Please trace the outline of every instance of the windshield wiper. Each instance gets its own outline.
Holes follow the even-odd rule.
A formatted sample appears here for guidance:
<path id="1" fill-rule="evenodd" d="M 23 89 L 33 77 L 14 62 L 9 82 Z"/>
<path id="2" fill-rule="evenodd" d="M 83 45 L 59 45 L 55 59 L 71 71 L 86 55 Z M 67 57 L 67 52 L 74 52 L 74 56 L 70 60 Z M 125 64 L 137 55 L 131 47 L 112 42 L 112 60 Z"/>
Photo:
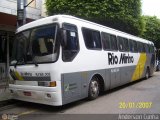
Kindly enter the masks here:
<path id="1" fill-rule="evenodd" d="M 36 65 L 34 66 L 38 67 L 38 63 L 36 62 L 34 58 L 36 57 L 32 54 L 31 53 L 27 54 L 27 58 L 28 57 L 30 56 L 32 60 L 31 61 Z"/>
<path id="2" fill-rule="evenodd" d="M 24 59 L 25 58 L 22 58 L 18 59 L 14 66 L 16 68 L 19 62 L 23 62 L 21 63 L 25 64 Z"/>
<path id="3" fill-rule="evenodd" d="M 32 60 L 36 67 L 38 67 L 38 63 L 37 62 L 34 58 L 36 57 L 32 54 Z"/>

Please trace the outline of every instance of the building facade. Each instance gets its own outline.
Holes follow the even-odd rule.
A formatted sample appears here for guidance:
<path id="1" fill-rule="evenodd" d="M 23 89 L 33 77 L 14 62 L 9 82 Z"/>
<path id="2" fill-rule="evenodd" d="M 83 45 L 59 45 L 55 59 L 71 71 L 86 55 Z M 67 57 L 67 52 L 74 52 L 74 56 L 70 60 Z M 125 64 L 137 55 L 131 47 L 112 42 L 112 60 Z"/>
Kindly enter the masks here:
<path id="1" fill-rule="evenodd" d="M 8 73 L 9 61 L 10 56 L 11 58 L 12 52 L 12 47 L 14 39 L 15 33 L 15 31 L 17 27 L 17 0 L 0 0 L 0 36 L 0 89 L 3 88 L 4 84 L 6 85 L 6 77 Z M 44 13 L 42 9 L 44 9 L 44 1 L 42 0 L 26 0 L 27 5 L 29 3 L 30 3 L 28 7 L 26 7 L 26 21 L 27 23 L 34 20 L 39 19 L 43 17 L 42 14 L 44 14 Z"/>

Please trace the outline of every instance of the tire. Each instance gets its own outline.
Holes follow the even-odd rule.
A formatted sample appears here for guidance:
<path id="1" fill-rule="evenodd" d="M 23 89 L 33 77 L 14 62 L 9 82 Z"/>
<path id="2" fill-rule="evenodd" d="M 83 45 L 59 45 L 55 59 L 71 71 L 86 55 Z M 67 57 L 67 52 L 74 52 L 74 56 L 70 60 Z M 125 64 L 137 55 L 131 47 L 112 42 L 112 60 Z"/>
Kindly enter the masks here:
<path id="1" fill-rule="evenodd" d="M 156 71 L 159 71 L 159 67 L 158 66 Z"/>
<path id="2" fill-rule="evenodd" d="M 145 77 L 145 79 L 148 79 L 150 76 L 150 72 L 148 67 L 146 70 Z"/>
<path id="3" fill-rule="evenodd" d="M 95 77 L 94 76 L 90 82 L 89 87 L 88 96 L 89 100 L 93 100 L 97 98 L 99 95 L 100 89 L 100 85 L 97 78 Z"/>

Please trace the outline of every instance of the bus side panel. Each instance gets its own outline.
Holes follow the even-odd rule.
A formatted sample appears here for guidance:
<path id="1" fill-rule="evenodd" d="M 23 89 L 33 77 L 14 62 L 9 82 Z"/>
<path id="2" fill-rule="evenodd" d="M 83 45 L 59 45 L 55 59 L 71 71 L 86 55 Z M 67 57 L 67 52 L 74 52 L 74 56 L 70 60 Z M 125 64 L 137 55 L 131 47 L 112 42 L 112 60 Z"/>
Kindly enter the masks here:
<path id="1" fill-rule="evenodd" d="M 156 55 L 155 54 L 151 54 L 151 56 L 150 67 L 151 65 L 150 69 L 151 67 L 150 71 L 150 75 L 153 76 L 153 74 L 155 71 L 155 65 Z"/>
<path id="2" fill-rule="evenodd" d="M 144 67 L 142 75 L 141 74 L 140 78 L 144 78 L 146 73 L 147 67 L 149 67 L 150 71 L 150 75 L 152 76 L 154 72 L 155 61 L 155 57 L 154 54 L 149 53 L 147 54 L 146 55 L 146 59 L 145 66 L 140 66 L 141 68 Z"/>
<path id="3" fill-rule="evenodd" d="M 150 75 L 152 76 L 155 70 L 154 68 L 155 64 L 155 54 L 150 54 L 152 53 L 148 54 L 147 53 L 147 57 L 146 66 L 145 66 L 147 70 L 147 66 L 149 66 L 150 70 Z M 144 76 L 145 74 L 146 70 L 145 72 L 144 70 Z"/>
<path id="4" fill-rule="evenodd" d="M 109 90 L 111 86 L 111 69 L 106 69 L 105 78 L 105 86 L 104 90 Z"/>
<path id="5" fill-rule="evenodd" d="M 122 67 L 109 69 L 108 71 L 110 72 L 111 76 L 110 80 L 111 84 L 110 88 L 112 89 L 113 88 L 126 84 L 130 82 L 131 82 L 133 74 L 135 70 L 136 66 L 128 66 L 126 67 Z"/>
<path id="6" fill-rule="evenodd" d="M 145 54 L 147 53 L 142 53 L 141 52 L 140 57 L 136 66 L 132 79 L 132 81 L 140 79 L 145 77 L 146 72 L 147 68 L 148 66 L 150 70 L 150 75 L 152 76 L 154 72 L 155 57 L 154 54 L 149 54 L 151 53 Z"/>
<path id="7" fill-rule="evenodd" d="M 121 77 L 120 70 L 119 68 L 112 68 L 111 70 L 110 68 L 111 77 L 110 82 L 111 80 L 111 86 L 109 87 L 114 88 L 116 88 L 114 87 L 120 86 Z"/>
<path id="8" fill-rule="evenodd" d="M 69 103 L 80 99 L 81 97 L 81 89 L 82 91 L 81 86 L 81 74 L 79 73 L 66 73 L 61 75 L 62 81 L 61 79 L 62 83 L 61 81 L 62 87 L 62 103 L 63 105 Z"/>
<path id="9" fill-rule="evenodd" d="M 132 80 L 132 76 L 136 67 L 137 66 L 129 66 L 127 67 L 122 67 L 120 68 L 121 78 L 120 76 L 121 81 L 120 85 L 123 85 L 128 83 Z"/>
<path id="10" fill-rule="evenodd" d="M 95 74 L 98 74 L 102 76 L 104 80 L 105 80 L 105 70 L 93 70 L 91 71 L 87 71 L 71 73 L 66 73 L 61 75 L 62 79 L 62 83 L 61 81 L 62 87 L 62 103 L 63 105 L 78 100 L 88 97 L 88 90 L 90 81 Z M 105 82 L 104 83 L 108 84 L 108 88 L 109 86 L 109 78 L 108 81 L 103 81 Z"/>

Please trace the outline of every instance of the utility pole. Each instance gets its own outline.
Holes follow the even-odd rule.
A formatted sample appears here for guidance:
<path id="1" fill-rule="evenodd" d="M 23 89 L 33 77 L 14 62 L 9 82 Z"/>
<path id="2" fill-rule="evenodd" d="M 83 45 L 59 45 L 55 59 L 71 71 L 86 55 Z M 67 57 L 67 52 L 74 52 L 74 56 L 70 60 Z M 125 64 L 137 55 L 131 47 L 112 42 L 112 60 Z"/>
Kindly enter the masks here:
<path id="1" fill-rule="evenodd" d="M 21 26 L 25 24 L 26 24 L 26 19 L 27 17 L 26 14 L 27 16 L 26 12 L 26 8 L 35 0 L 33 0 L 27 4 L 27 0 L 17 0 L 17 27 Z"/>
<path id="2" fill-rule="evenodd" d="M 23 24 L 24 12 L 23 11 L 22 0 L 17 0 L 17 27 L 24 25 Z"/>
<path id="3" fill-rule="evenodd" d="M 28 0 L 23 0 L 23 11 L 24 15 L 23 20 L 23 25 L 26 24 L 26 9 L 27 5 L 26 7 L 27 2 L 26 1 Z"/>

